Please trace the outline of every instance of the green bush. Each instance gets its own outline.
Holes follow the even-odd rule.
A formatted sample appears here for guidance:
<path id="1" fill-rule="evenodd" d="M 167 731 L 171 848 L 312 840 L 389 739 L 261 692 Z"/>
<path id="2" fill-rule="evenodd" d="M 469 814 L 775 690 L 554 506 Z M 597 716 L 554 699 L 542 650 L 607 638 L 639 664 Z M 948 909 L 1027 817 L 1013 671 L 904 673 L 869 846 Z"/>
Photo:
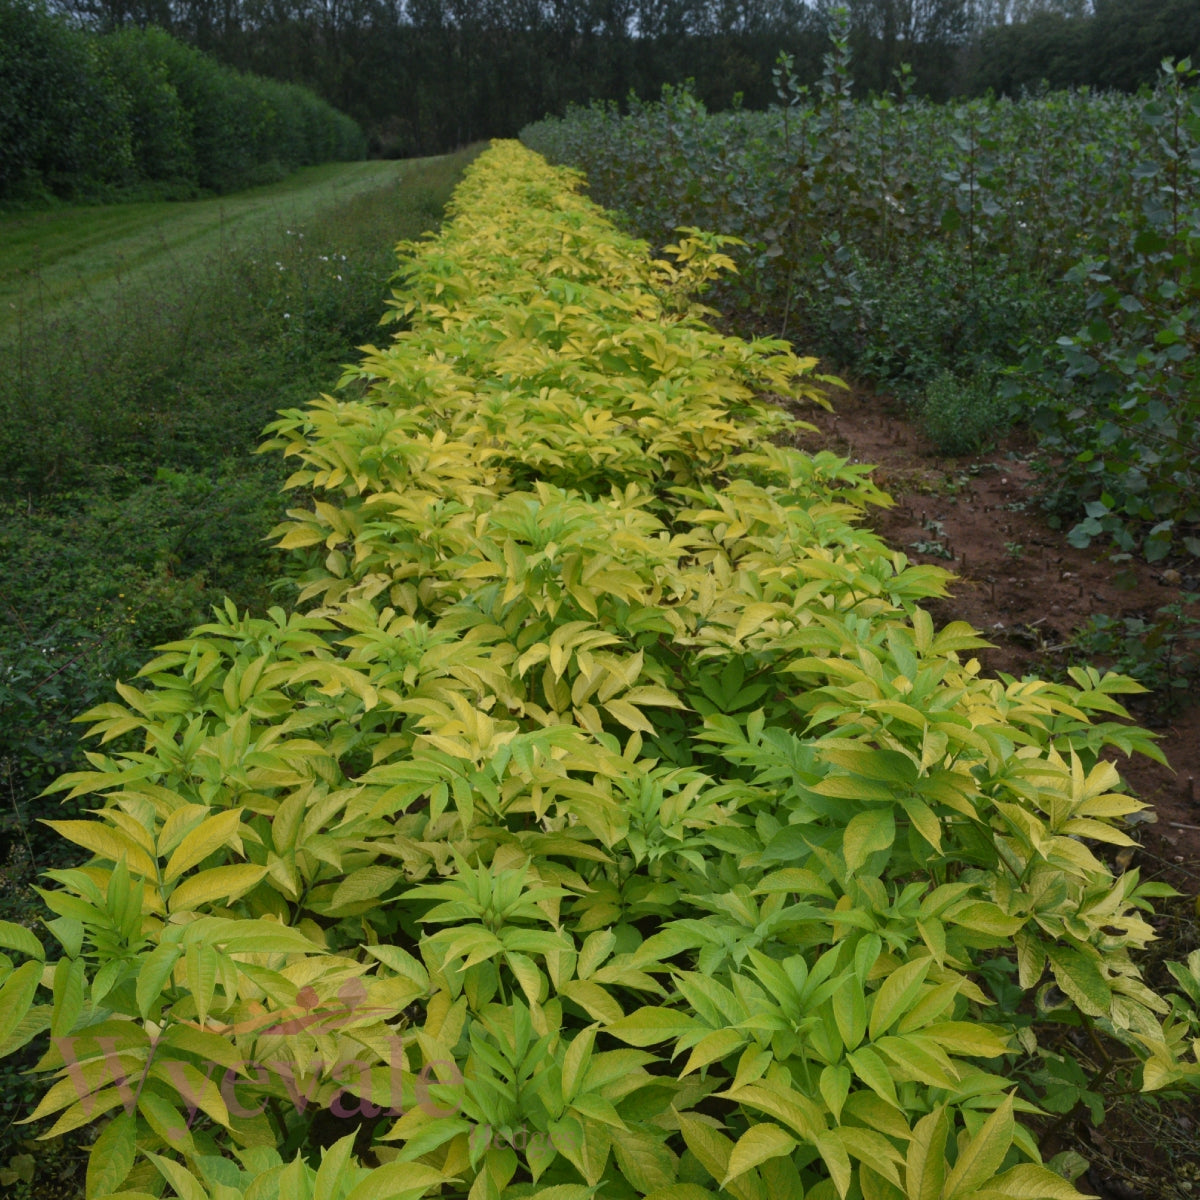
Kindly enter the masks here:
<path id="1" fill-rule="evenodd" d="M 192 119 L 171 78 L 167 60 L 169 36 L 160 30 L 151 28 L 146 30 L 127 30 L 112 34 L 98 41 L 100 52 L 110 72 L 119 82 L 125 98 L 125 115 L 129 126 L 133 156 L 134 183 L 139 180 L 177 186 L 181 195 L 195 189 L 197 173 L 192 140 Z"/>
<path id="2" fill-rule="evenodd" d="M 49 13 L 39 0 L 0 0 L 0 200 L 29 199 L 51 194 L 68 198 L 104 198 L 125 193 L 189 194 L 197 190 L 224 192 L 276 179 L 297 166 L 364 156 L 365 139 L 357 124 L 305 89 L 234 71 L 158 29 L 130 29 L 98 38 L 73 28 Z"/>
<path id="3" fill-rule="evenodd" d="M 983 372 L 964 378 L 947 371 L 936 376 L 916 405 L 921 427 L 940 453 L 955 455 L 975 453 L 985 449 L 996 435 L 1005 431 L 1012 423 L 1013 412 L 1010 404 L 1000 397 L 994 374 Z"/>
<path id="4" fill-rule="evenodd" d="M 121 184 L 129 175 L 133 154 L 119 81 L 109 70 L 94 40 L 52 17 L 39 0 L 0 0 L 0 198 L 30 198 L 48 192 L 67 197 L 82 197 Z"/>

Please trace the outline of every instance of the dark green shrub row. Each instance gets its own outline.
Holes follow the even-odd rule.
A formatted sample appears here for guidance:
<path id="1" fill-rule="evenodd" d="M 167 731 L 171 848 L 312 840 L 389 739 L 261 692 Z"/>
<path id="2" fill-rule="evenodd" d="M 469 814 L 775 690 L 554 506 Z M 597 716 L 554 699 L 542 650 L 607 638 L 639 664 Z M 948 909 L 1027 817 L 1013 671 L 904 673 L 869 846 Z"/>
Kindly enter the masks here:
<path id="1" fill-rule="evenodd" d="M 799 84 L 791 60 L 782 55 L 775 75 L 780 105 L 766 112 L 709 113 L 687 90 L 667 89 L 657 104 L 597 105 L 525 128 L 522 139 L 554 160 L 585 169 L 596 200 L 625 213 L 638 234 L 661 244 L 677 226 L 697 225 L 741 238 L 739 279 L 721 296 L 847 369 L 885 385 L 910 403 L 944 453 L 974 452 L 1018 417 L 1035 425 L 1051 458 L 1058 492 L 1052 504 L 1079 546 L 1101 536 L 1121 552 L 1200 554 L 1200 451 L 1196 356 L 1200 303 L 1200 98 L 1189 60 L 1163 71 L 1157 90 L 1137 96 L 1076 92 L 938 106 L 911 97 L 907 73 L 898 73 L 898 97 L 854 102 L 848 32 L 837 28 L 817 93 Z"/>
<path id="2" fill-rule="evenodd" d="M 131 29 L 99 38 L 75 29 L 49 13 L 40 0 L 0 0 L 0 200 L 53 196 L 94 199 L 132 193 L 184 196 L 201 191 L 223 192 L 274 179 L 299 166 L 363 156 L 366 141 L 356 123 L 305 89 L 230 70 L 158 29 Z"/>

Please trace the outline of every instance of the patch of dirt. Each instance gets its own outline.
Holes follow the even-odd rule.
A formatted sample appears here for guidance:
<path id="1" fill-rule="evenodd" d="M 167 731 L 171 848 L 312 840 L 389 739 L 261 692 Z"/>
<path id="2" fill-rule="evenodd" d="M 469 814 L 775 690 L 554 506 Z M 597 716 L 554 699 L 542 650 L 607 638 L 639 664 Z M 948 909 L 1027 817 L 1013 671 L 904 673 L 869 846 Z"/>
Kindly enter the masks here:
<path id="1" fill-rule="evenodd" d="M 796 439 L 802 449 L 828 448 L 853 460 L 876 465 L 875 482 L 895 498 L 895 508 L 870 512 L 870 526 L 914 561 L 939 564 L 956 574 L 949 598 L 929 605 L 937 623 L 965 619 L 995 645 L 978 654 L 986 672 L 1064 679 L 1067 666 L 1087 660 L 1100 668 L 1114 665 L 1099 657 L 1088 658 L 1071 644 L 1077 631 L 1094 616 L 1151 618 L 1160 607 L 1181 601 L 1185 591 L 1200 591 L 1200 581 L 1179 570 L 1134 561 L 1124 588 L 1100 548 L 1075 549 L 1039 508 L 1034 444 L 1018 433 L 1005 438 L 989 453 L 967 459 L 939 456 L 895 401 L 855 389 L 834 399 L 835 413 L 805 408 L 795 414 L 819 429 Z M 1199 944 L 1200 868 L 1200 695 L 1200 689 L 1167 717 L 1160 697 L 1122 697 L 1138 723 L 1155 731 L 1172 770 L 1141 756 L 1116 761 L 1130 794 L 1151 805 L 1149 821 L 1129 830 L 1141 846 L 1116 858 L 1116 871 L 1136 864 L 1144 879 L 1162 879 L 1183 894 L 1159 903 L 1153 921 L 1159 936 L 1143 965 L 1148 980 L 1160 993 L 1177 988 L 1162 964 L 1182 960 Z M 1200 1194 L 1200 1097 L 1130 1097 L 1111 1102 L 1104 1123 L 1097 1128 L 1084 1116 L 1063 1131 L 1062 1148 L 1073 1148 L 1090 1164 L 1078 1187 L 1105 1200 L 1191 1200 Z"/>
<path id="2" fill-rule="evenodd" d="M 915 561 L 941 565 L 956 574 L 949 599 L 929 605 L 937 621 L 966 620 L 995 644 L 978 654 L 986 672 L 1064 678 L 1066 666 L 1082 660 L 1071 638 L 1093 616 L 1152 618 L 1158 608 L 1181 600 L 1187 586 L 1200 591 L 1200 582 L 1168 567 L 1135 561 L 1125 565 L 1131 578 L 1118 587 L 1117 570 L 1096 546 L 1085 551 L 1069 545 L 1064 532 L 1051 528 L 1038 505 L 1034 444 L 1020 434 L 1009 435 L 990 453 L 968 458 L 940 457 L 895 401 L 855 389 L 836 398 L 833 414 L 808 408 L 796 414 L 820 431 L 797 438 L 801 446 L 827 448 L 852 460 L 876 465 L 874 480 L 897 501 L 891 510 L 871 510 L 871 527 Z M 1143 827 L 1143 876 L 1166 874 L 1177 887 L 1200 888 L 1200 695 L 1168 717 L 1154 696 L 1124 698 L 1137 722 L 1155 731 L 1173 771 L 1140 756 L 1116 762 L 1133 795 L 1154 807 L 1157 822 Z"/>

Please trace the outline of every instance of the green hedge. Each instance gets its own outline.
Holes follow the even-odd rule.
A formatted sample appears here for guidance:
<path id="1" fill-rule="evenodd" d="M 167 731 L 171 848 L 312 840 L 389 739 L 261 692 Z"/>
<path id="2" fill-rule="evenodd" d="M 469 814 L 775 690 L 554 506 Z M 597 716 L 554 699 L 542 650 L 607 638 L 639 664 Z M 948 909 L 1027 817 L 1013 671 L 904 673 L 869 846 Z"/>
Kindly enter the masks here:
<path id="1" fill-rule="evenodd" d="M 200 191 L 225 192 L 278 177 L 301 165 L 362 157 L 366 142 L 358 125 L 307 90 L 231 70 L 158 29 L 130 30 L 99 37 L 76 30 L 52 15 L 38 0 L 0 0 L 0 200 L 57 196 L 70 199 L 100 199 L 129 194 L 191 195 Z"/>

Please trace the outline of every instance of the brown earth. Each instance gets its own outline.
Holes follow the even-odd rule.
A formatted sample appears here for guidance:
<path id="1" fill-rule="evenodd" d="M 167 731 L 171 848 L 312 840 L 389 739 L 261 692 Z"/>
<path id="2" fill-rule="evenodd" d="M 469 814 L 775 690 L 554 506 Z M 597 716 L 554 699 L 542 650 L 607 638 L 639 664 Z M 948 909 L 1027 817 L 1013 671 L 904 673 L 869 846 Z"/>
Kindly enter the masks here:
<path id="1" fill-rule="evenodd" d="M 803 448 L 828 448 L 855 461 L 877 464 L 873 479 L 896 500 L 895 507 L 870 513 L 870 526 L 913 560 L 945 566 L 957 576 L 949 598 L 930 605 L 936 621 L 966 620 L 994 644 L 978 656 L 987 672 L 1064 679 L 1067 666 L 1090 661 L 1101 668 L 1112 664 L 1083 654 L 1072 638 L 1093 616 L 1152 618 L 1158 609 L 1200 589 L 1194 569 L 1134 562 L 1118 568 L 1105 559 L 1101 546 L 1080 551 L 1049 525 L 1037 502 L 1036 448 L 1026 436 L 1011 434 L 984 455 L 958 459 L 939 456 L 896 401 L 855 388 L 835 399 L 835 413 L 807 409 L 796 414 L 819 429 L 796 439 Z M 1152 806 L 1132 832 L 1140 847 L 1115 858 L 1116 871 L 1137 865 L 1143 877 L 1165 880 L 1184 894 L 1161 903 L 1154 923 L 1161 937 L 1146 973 L 1158 991 L 1178 990 L 1161 963 L 1181 960 L 1200 943 L 1196 920 L 1200 870 L 1200 695 L 1193 694 L 1169 712 L 1158 695 L 1126 698 L 1136 722 L 1156 732 L 1171 770 L 1141 756 L 1114 759 L 1130 793 Z M 1060 1144 L 1081 1154 L 1091 1165 L 1077 1186 L 1106 1200 L 1200 1200 L 1200 1102 L 1132 1097 L 1111 1104 L 1104 1124 L 1095 1128 L 1084 1114 Z"/>
<path id="2" fill-rule="evenodd" d="M 1200 579 L 1169 566 L 1134 561 L 1115 568 L 1098 546 L 1083 550 L 1070 546 L 1064 532 L 1051 528 L 1037 502 L 1036 448 L 1019 433 L 1009 436 L 989 453 L 969 458 L 940 457 L 894 400 L 856 390 L 836 400 L 833 414 L 806 408 L 801 417 L 819 428 L 819 435 L 801 436 L 801 445 L 820 445 L 859 462 L 875 463 L 874 481 L 895 498 L 895 508 L 870 513 L 872 527 L 913 560 L 945 566 L 957 576 L 950 598 L 930 605 L 938 620 L 966 620 L 995 644 L 978 655 L 986 672 L 1061 678 L 1068 664 L 1088 661 L 1072 643 L 1072 637 L 1093 615 L 1152 618 L 1156 610 L 1200 589 Z M 1173 771 L 1140 756 L 1116 762 L 1133 795 L 1153 806 L 1157 820 L 1144 836 L 1145 850 L 1200 884 L 1200 733 L 1200 695 L 1169 713 L 1158 696 L 1128 697 L 1128 706 L 1139 723 L 1155 732 Z"/>

